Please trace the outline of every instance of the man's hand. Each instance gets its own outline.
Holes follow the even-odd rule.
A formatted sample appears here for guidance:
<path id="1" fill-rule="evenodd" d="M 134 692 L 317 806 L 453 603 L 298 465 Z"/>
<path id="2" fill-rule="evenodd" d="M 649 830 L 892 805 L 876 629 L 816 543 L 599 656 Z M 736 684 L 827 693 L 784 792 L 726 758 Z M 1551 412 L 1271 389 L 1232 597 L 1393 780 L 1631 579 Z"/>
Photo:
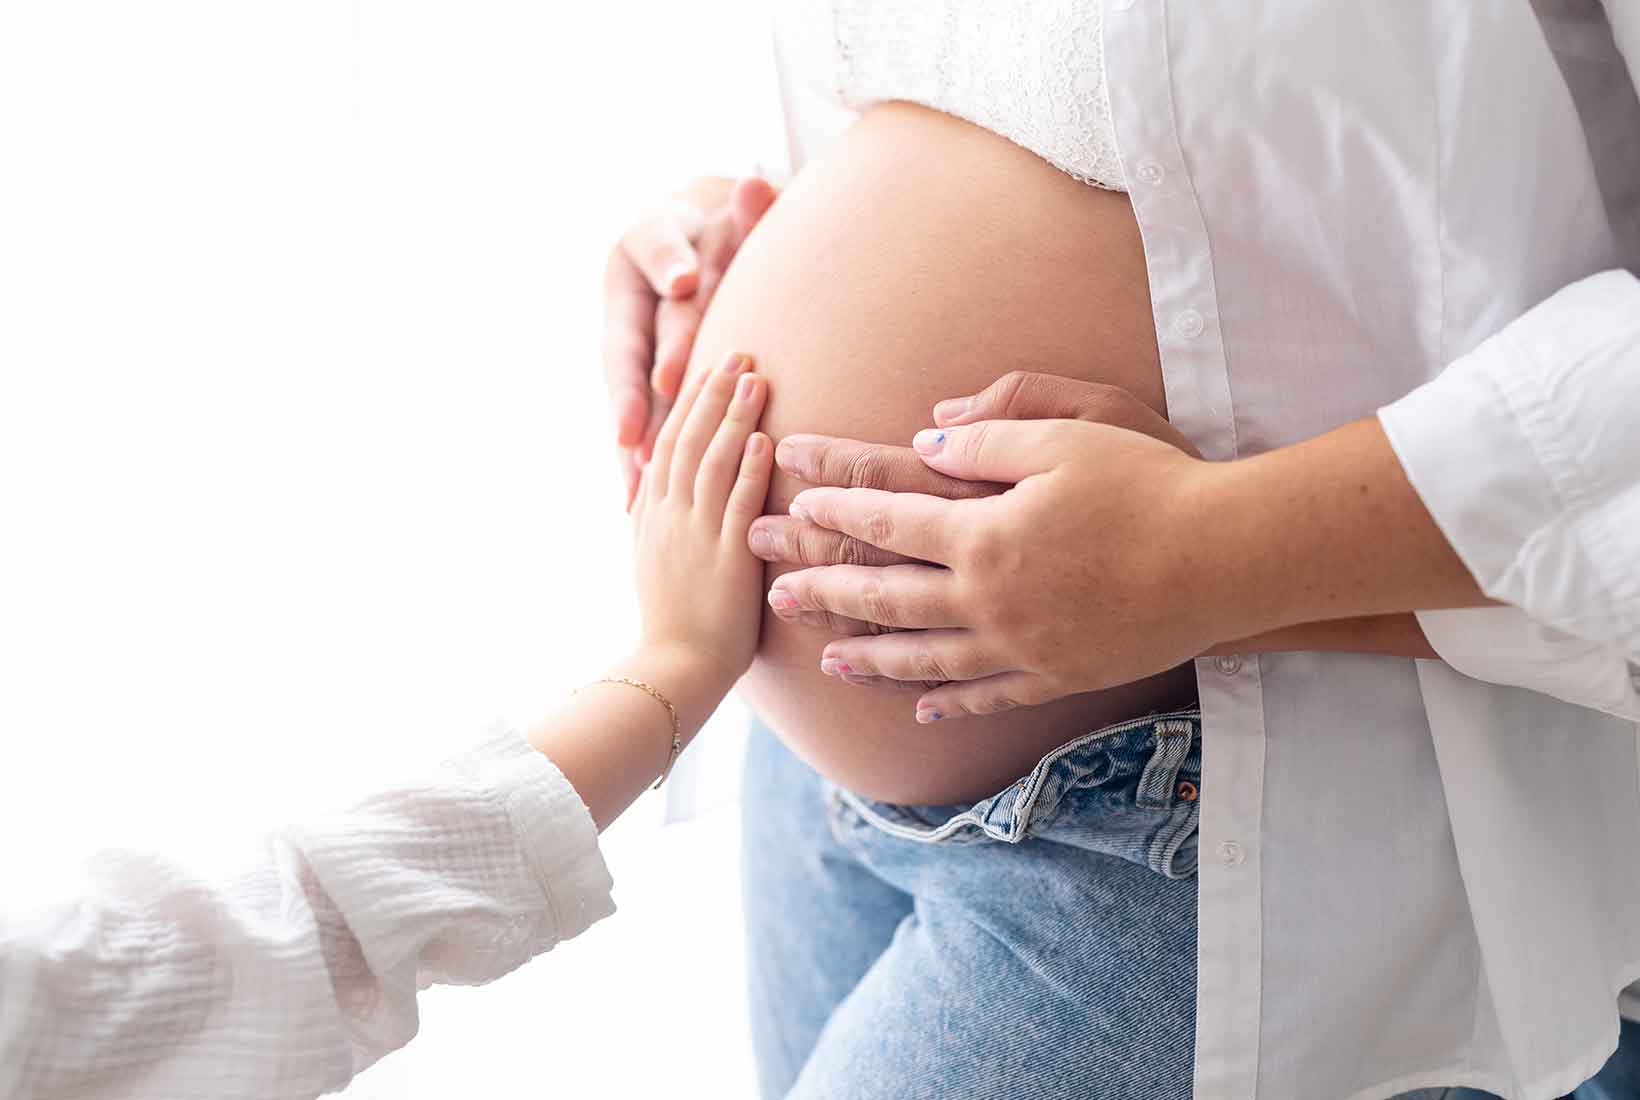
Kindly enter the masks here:
<path id="1" fill-rule="evenodd" d="M 605 272 L 605 372 L 615 415 L 628 503 L 636 491 L 640 472 L 680 385 L 700 322 L 720 280 L 743 240 L 773 202 L 776 192 L 768 182 L 754 177 L 735 181 L 706 179 L 642 217 L 627 230 L 611 252 Z"/>
<path id="2" fill-rule="evenodd" d="M 935 425 L 944 428 L 986 420 L 1075 419 L 1115 425 L 1156 437 L 1194 455 L 1195 447 L 1171 424 L 1125 389 L 1036 372 L 1010 372 L 976 395 L 943 401 L 934 408 Z M 814 435 L 791 435 L 780 441 L 775 460 L 783 471 L 810 485 L 917 493 L 955 500 L 996 495 L 1008 487 L 1002 483 L 956 479 L 929 468 L 911 448 Z M 909 559 L 848 535 L 788 516 L 765 516 L 754 524 L 749 538 L 752 551 L 767 561 L 806 566 L 903 564 Z M 838 627 L 837 619 L 799 614 L 799 620 L 820 626 Z M 864 624 L 843 624 L 843 633 L 876 633 Z"/>

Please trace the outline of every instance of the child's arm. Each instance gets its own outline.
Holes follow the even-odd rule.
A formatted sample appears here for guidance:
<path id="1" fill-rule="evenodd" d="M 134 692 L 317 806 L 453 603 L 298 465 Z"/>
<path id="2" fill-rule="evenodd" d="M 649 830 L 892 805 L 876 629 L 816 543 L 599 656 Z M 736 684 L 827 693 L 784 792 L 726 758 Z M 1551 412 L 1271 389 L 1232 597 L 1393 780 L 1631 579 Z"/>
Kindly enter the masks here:
<path id="1" fill-rule="evenodd" d="M 596 834 L 668 764 L 673 733 L 668 708 L 640 689 L 608 683 L 584 691 L 530 735 L 538 754 L 510 731 L 455 757 L 427 776 L 383 787 L 350 809 L 281 829 L 232 877 L 203 876 L 160 856 L 110 851 L 91 866 L 81 894 L 21 920 L 0 916 L 0 1095 L 89 1100 L 129 1096 L 136 1080 L 145 1096 L 208 1095 L 219 1100 L 304 1100 L 335 1089 L 415 1034 L 417 989 L 433 983 L 480 984 L 501 976 L 613 911 Z M 750 662 L 759 622 L 762 568 L 744 544 L 748 526 L 763 504 L 772 458 L 768 438 L 754 432 L 766 387 L 739 362 L 713 373 L 680 401 L 663 434 L 635 512 L 643 631 L 634 652 L 610 673 L 646 682 L 677 706 L 681 738 L 691 737 Z"/>
<path id="2" fill-rule="evenodd" d="M 700 375 L 680 398 L 662 430 L 633 507 L 637 546 L 637 583 L 644 627 L 634 651 L 606 674 L 647 685 L 675 707 L 681 744 L 686 745 L 749 666 L 756 643 L 761 611 L 762 564 L 746 547 L 747 528 L 763 509 L 773 455 L 768 437 L 754 430 L 766 399 L 766 384 L 743 357 L 734 357 L 716 370 Z M 603 681 L 580 690 L 563 710 L 531 731 L 529 742 L 552 759 L 580 795 L 601 831 L 669 766 L 672 753 L 672 717 L 665 703 L 630 683 Z"/>

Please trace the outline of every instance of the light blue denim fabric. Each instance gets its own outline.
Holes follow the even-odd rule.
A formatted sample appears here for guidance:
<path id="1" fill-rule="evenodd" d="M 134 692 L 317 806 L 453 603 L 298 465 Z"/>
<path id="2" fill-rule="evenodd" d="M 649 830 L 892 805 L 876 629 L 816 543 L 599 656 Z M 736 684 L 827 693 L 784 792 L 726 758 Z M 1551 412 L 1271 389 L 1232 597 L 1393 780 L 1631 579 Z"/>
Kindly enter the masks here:
<path id="1" fill-rule="evenodd" d="M 748 752 L 744 806 L 744 872 L 752 1026 L 761 1093 L 768 1100 L 911 1100 L 1002 1096 L 1166 1100 L 1190 1095 L 1194 1029 L 1196 898 L 1194 879 L 1199 802 L 1178 799 L 1179 782 L 1200 785 L 1200 720 L 1194 711 L 1121 723 L 1085 736 L 1047 755 L 1028 776 L 973 806 L 893 806 L 866 800 L 824 781 L 755 723 Z M 1573 1100 L 1640 1100 L 1640 1025 L 1624 1021 L 1620 1048 L 1598 1075 L 1572 1093 Z M 1437 1088 L 1406 1093 L 1394 1100 L 1497 1100 L 1471 1088 Z"/>
<path id="2" fill-rule="evenodd" d="M 790 755 L 764 728 L 754 728 L 746 765 L 744 863 L 753 1036 L 763 1097 L 796 1100 L 900 1100 L 999 1096 L 1179 1100 L 1190 1096 L 1194 1038 L 1197 800 L 1178 796 L 1200 782 L 1200 715 L 1183 712 L 1126 722 L 1086 735 L 1047 755 L 1029 775 L 979 804 L 936 807 L 888 806 L 839 790 Z"/>

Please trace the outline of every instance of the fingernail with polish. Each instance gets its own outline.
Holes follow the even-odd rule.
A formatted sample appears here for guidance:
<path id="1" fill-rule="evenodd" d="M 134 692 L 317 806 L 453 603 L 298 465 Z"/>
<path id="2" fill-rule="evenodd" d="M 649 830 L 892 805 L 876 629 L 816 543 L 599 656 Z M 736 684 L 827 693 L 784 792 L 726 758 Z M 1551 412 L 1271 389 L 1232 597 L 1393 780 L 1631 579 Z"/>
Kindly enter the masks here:
<path id="1" fill-rule="evenodd" d="M 768 601 L 772 608 L 778 611 L 791 611 L 796 609 L 798 605 L 794 597 L 784 589 L 776 587 L 771 589 L 768 596 Z"/>
<path id="2" fill-rule="evenodd" d="M 834 658 L 823 658 L 820 665 L 822 673 L 829 676 L 837 675 L 849 672 L 849 667 L 844 663 Z"/>
<path id="3" fill-rule="evenodd" d="M 933 410 L 937 420 L 944 421 L 949 421 L 962 416 L 967 413 L 971 405 L 971 398 L 966 397 L 943 400 L 936 405 Z"/>
<path id="4" fill-rule="evenodd" d="M 948 433 L 944 430 L 934 429 L 926 429 L 918 432 L 913 439 L 913 447 L 919 454 L 928 455 L 934 455 L 941 451 L 947 440 Z"/>
<path id="5" fill-rule="evenodd" d="M 943 718 L 943 714 L 938 709 L 922 709 L 917 712 L 916 719 L 919 723 L 924 724 L 936 722 Z"/>
<path id="6" fill-rule="evenodd" d="M 678 283 L 694 273 L 695 269 L 687 260 L 677 260 L 665 270 L 662 276 L 662 285 L 666 293 L 674 293 Z"/>

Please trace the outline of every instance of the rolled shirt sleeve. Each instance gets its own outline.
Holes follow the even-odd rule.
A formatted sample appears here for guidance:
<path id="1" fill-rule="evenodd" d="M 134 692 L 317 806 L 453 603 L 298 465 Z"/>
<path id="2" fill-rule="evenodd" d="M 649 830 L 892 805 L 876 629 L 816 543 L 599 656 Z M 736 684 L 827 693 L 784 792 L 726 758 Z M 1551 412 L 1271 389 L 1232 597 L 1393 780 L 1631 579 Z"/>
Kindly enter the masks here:
<path id="1" fill-rule="evenodd" d="M 418 990 L 432 983 L 479 984 L 501 976 L 612 911 L 610 880 L 589 813 L 561 773 L 513 731 L 499 733 L 420 780 L 386 788 L 349 810 L 282 830 L 236 876 L 213 880 L 157 857 L 116 851 L 94 861 L 82 896 L 25 920 L 0 923 L 0 1095 L 37 1098 L 166 1096 L 172 1100 L 293 1100 L 332 1091 L 416 1033 Z"/>
<path id="2" fill-rule="evenodd" d="M 1419 612 L 1419 618 L 1434 649 L 1456 669 L 1479 679 L 1524 687 L 1625 717 L 1640 719 L 1640 282 L 1627 272 L 1610 270 L 1575 283 L 1535 307 L 1426 384 L 1379 412 L 1379 418 L 1413 486 L 1484 592 L 1506 607 Z"/>

